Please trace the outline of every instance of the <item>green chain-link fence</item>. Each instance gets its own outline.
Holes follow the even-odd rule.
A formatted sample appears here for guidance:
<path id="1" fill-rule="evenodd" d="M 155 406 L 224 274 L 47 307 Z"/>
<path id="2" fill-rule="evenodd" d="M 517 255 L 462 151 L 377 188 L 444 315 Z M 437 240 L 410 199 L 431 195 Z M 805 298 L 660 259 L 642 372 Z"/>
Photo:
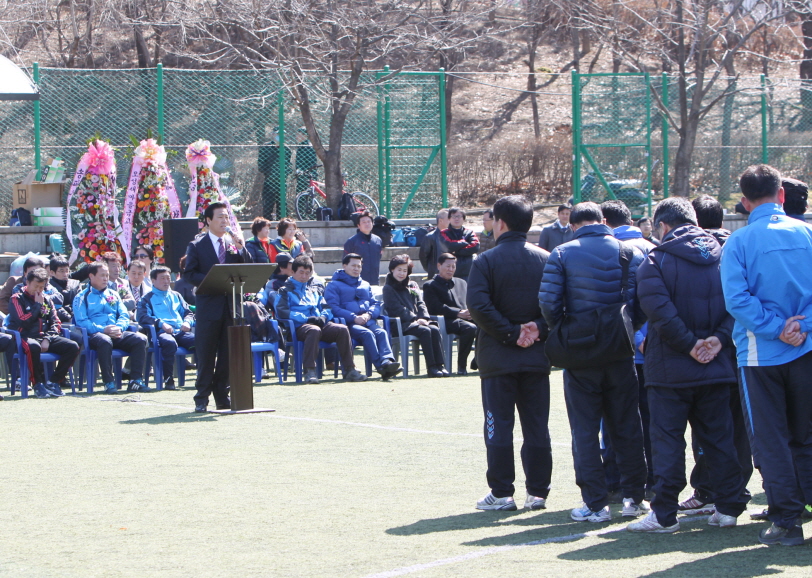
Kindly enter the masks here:
<path id="1" fill-rule="evenodd" d="M 608 187 L 641 215 L 638 193 L 650 190 L 655 201 L 669 194 L 669 178 L 679 144 L 677 132 L 665 122 L 652 91 L 656 91 L 672 115 L 679 119 L 677 79 L 665 75 L 627 74 L 613 75 L 607 74 L 585 75 L 573 74 L 573 135 L 574 139 L 573 196 L 600 201 L 613 196 L 606 191 Z M 703 102 L 718 101 L 700 123 L 692 159 L 691 182 L 692 194 L 709 194 L 717 197 L 730 210 L 739 197 L 738 177 L 748 165 L 763 162 L 776 166 L 784 174 L 808 181 L 812 176 L 812 148 L 808 135 L 812 127 L 812 88 L 798 79 L 771 79 L 760 75 L 718 80 Z"/>
<path id="2" fill-rule="evenodd" d="M 130 135 L 144 139 L 148 130 L 161 134 L 170 156 L 168 161 L 182 202 L 188 198 L 184 153 L 187 145 L 202 138 L 210 141 L 218 160 L 215 167 L 228 194 L 240 193 L 241 218 L 296 216 L 294 197 L 308 186 L 308 169 L 319 163 L 302 129 L 302 119 L 275 71 L 201 71 L 166 69 L 112 70 L 39 69 L 42 163 L 52 156 L 65 159 L 69 177 L 86 147 L 86 140 L 98 132 L 116 148 L 119 185 L 124 182 L 130 165 L 122 153 L 130 147 Z M 383 214 L 392 217 L 427 217 L 446 204 L 443 118 L 443 73 L 401 73 L 377 86 L 373 83 L 382 73 L 371 72 L 361 82 L 368 87 L 359 93 L 348 117 L 342 143 L 342 163 L 348 190 L 366 192 L 379 206 Z M 0 222 L 6 221 L 11 207 L 11 185 L 36 165 L 33 103 L 4 103 L 0 103 Z M 326 85 L 314 80 L 310 87 L 318 129 L 326 143 L 329 132 L 329 102 Z M 317 168 L 312 176 L 323 181 L 323 173 Z"/>

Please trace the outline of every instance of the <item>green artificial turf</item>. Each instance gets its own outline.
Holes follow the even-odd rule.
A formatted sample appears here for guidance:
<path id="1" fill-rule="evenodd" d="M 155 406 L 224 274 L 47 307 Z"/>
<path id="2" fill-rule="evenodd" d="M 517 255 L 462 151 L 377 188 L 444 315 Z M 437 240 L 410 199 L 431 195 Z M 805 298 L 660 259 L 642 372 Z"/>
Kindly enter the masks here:
<path id="1" fill-rule="evenodd" d="M 487 492 L 478 376 L 444 379 L 413 378 L 355 383 L 327 381 L 317 385 L 279 385 L 266 380 L 254 390 L 256 407 L 276 408 L 276 413 L 223 415 L 193 414 L 193 389 L 118 396 L 95 395 L 43 400 L 8 397 L 0 405 L 3 441 L 0 445 L 0 575 L 18 577 L 170 577 L 277 576 L 282 577 L 451 576 L 480 577 L 545 576 L 632 577 L 809 575 L 810 548 L 760 547 L 756 536 L 763 523 L 752 523 L 744 514 L 737 529 L 709 528 L 703 519 L 690 521 L 675 535 L 635 535 L 624 532 L 617 506 L 612 524 L 574 523 L 568 511 L 581 503 L 574 478 L 560 371 L 551 376 L 554 476 L 547 511 L 478 512 L 473 504 Z M 521 507 L 525 498 L 517 443 L 517 503 Z M 757 473 L 749 484 L 756 504 L 765 504 Z"/>

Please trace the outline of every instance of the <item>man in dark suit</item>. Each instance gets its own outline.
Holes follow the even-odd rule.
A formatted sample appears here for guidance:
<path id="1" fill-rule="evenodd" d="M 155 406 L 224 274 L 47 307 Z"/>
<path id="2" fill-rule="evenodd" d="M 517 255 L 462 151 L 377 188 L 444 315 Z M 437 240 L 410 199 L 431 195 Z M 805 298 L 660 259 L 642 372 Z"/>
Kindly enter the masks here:
<path id="1" fill-rule="evenodd" d="M 195 402 L 195 412 L 202 413 L 207 411 L 209 395 L 213 393 L 217 409 L 231 409 L 228 394 L 228 346 L 227 327 L 233 323 L 226 296 L 197 295 L 196 297 L 196 322 L 195 345 L 198 362 Z M 244 242 L 239 232 L 226 233 L 229 221 L 226 204 L 216 202 L 209 205 L 204 212 L 204 222 L 208 227 L 208 232 L 200 235 L 188 245 L 183 279 L 198 287 L 215 264 L 250 263 L 251 258 L 244 246 Z"/>

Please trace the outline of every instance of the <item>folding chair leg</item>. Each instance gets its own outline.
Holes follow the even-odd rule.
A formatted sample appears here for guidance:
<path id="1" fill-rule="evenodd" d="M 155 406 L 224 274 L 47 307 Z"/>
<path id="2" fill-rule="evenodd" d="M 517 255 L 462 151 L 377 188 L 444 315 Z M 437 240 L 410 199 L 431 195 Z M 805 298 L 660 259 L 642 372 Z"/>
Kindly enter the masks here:
<path id="1" fill-rule="evenodd" d="M 415 370 L 415 375 L 418 375 L 420 372 L 420 345 L 419 341 L 412 341 L 412 353 L 414 362 Z"/>

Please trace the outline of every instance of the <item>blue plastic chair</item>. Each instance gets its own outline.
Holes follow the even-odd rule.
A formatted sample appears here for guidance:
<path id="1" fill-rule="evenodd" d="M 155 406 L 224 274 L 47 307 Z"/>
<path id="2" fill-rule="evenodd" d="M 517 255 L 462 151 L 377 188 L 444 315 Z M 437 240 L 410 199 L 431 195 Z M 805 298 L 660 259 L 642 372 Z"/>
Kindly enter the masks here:
<path id="1" fill-rule="evenodd" d="M 272 353 L 274 357 L 275 368 L 279 384 L 283 384 L 282 363 L 282 351 L 279 347 L 278 342 L 251 342 L 251 348 L 255 377 L 255 383 L 259 383 L 262 378 L 264 354 L 268 352 Z M 269 318 L 266 322 L 270 325 L 272 330 L 279 336 L 279 327 L 276 320 Z"/>
<path id="2" fill-rule="evenodd" d="M 290 339 L 288 342 L 288 348 L 293 352 L 293 362 L 297 383 L 303 382 L 303 342 L 297 338 L 294 324 L 291 319 L 285 320 L 289 331 Z M 323 358 L 320 354 L 317 358 L 317 375 L 321 378 L 323 374 Z M 319 349 L 322 350 L 331 348 L 338 349 L 334 343 L 328 343 L 319 341 Z M 340 357 L 335 364 L 335 369 L 334 378 L 338 378 L 338 372 L 340 364 Z M 285 369 L 285 381 L 287 378 L 287 373 L 291 363 L 287 362 Z"/>
<path id="3" fill-rule="evenodd" d="M 97 352 L 90 347 L 89 340 L 89 334 L 85 328 L 79 327 L 82 335 L 83 345 L 82 355 L 84 358 L 82 365 L 82 376 L 86 381 L 87 392 L 91 394 L 94 393 L 94 387 L 97 376 L 98 360 Z M 123 358 L 128 357 L 129 353 L 123 350 L 113 348 L 112 352 L 115 381 L 118 388 L 120 389 L 122 384 L 122 374 Z M 150 351 L 148 348 L 144 373 L 145 383 L 149 384 Z M 138 326 L 130 324 L 129 331 L 134 332 L 138 332 Z"/>
<path id="4" fill-rule="evenodd" d="M 163 389 L 164 378 L 163 371 L 163 361 L 161 348 L 158 346 L 157 331 L 154 326 L 141 326 L 148 331 L 150 338 L 150 352 L 152 357 L 156 382 L 156 389 L 160 390 Z M 195 355 L 195 351 L 178 346 L 175 356 L 174 364 L 179 386 L 183 387 L 185 383 L 185 373 L 184 362 L 187 356 Z"/>
<path id="5" fill-rule="evenodd" d="M 28 385 L 31 380 L 30 371 L 28 365 L 28 359 L 22 346 L 22 338 L 20 332 L 5 327 L 3 331 L 13 336 L 16 344 L 16 354 L 14 352 L 11 371 L 11 395 L 15 394 L 17 372 L 14 370 L 15 364 L 19 371 L 21 398 L 28 398 Z M 46 352 L 40 354 L 40 361 L 44 364 L 45 368 L 46 378 L 49 377 L 48 364 L 56 363 L 60 359 L 59 355 L 52 353 Z M 76 387 L 72 367 L 69 372 L 72 394 L 76 394 Z M 63 336 L 69 339 L 69 332 L 63 328 Z"/>

